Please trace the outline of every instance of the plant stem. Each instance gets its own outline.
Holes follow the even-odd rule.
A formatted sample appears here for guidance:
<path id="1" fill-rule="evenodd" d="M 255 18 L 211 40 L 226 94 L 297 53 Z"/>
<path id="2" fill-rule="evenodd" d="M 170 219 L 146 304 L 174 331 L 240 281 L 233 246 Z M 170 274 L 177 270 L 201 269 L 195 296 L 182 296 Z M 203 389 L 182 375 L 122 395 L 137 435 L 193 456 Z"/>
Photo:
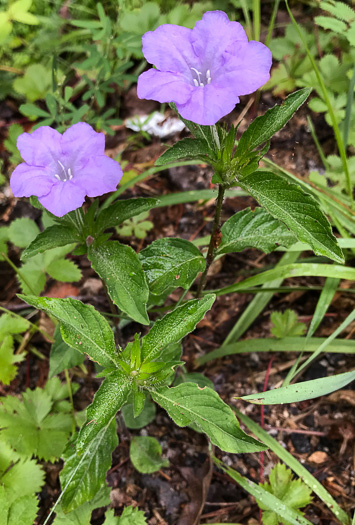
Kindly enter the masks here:
<path id="1" fill-rule="evenodd" d="M 23 274 L 9 258 L 5 253 L 1 252 L 1 254 L 0 254 L 4 259 L 11 267 L 22 281 L 23 281 L 33 295 L 37 296 L 36 292 L 33 289 L 31 285 L 27 279 Z"/>
<path id="2" fill-rule="evenodd" d="M 197 290 L 196 297 L 199 298 L 202 292 L 205 287 L 207 280 L 207 275 L 210 267 L 214 259 L 216 250 L 220 243 L 220 224 L 221 214 L 225 191 L 225 186 L 219 185 L 218 195 L 216 204 L 216 208 L 213 226 L 211 237 L 207 254 L 206 261 L 206 267 L 201 277 Z"/>

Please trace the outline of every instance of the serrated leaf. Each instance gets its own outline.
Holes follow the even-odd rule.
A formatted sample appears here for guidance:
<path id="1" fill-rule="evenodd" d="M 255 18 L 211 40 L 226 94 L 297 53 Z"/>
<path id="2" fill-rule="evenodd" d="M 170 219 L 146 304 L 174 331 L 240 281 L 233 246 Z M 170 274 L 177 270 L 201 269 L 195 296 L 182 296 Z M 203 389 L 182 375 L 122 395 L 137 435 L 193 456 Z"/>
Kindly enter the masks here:
<path id="1" fill-rule="evenodd" d="M 76 264 L 72 261 L 67 259 L 60 259 L 51 262 L 46 268 L 47 273 L 54 279 L 59 281 L 68 282 L 75 282 L 80 280 L 82 275 L 80 270 Z"/>
<path id="2" fill-rule="evenodd" d="M 111 205 L 107 209 L 100 210 L 95 225 L 95 233 L 98 235 L 108 228 L 114 227 L 131 218 L 149 210 L 155 206 L 160 202 L 156 199 L 150 198 L 135 198 L 137 199 L 120 200 Z"/>
<path id="3" fill-rule="evenodd" d="M 355 371 L 352 371 L 323 378 L 302 382 L 271 390 L 261 393 L 251 394 L 240 398 L 244 400 L 255 404 L 266 405 L 290 403 L 298 402 L 319 397 L 333 392 L 344 387 L 355 380 Z"/>
<path id="4" fill-rule="evenodd" d="M 272 312 L 271 317 L 271 321 L 274 325 L 271 329 L 271 333 L 276 337 L 281 339 L 287 337 L 300 336 L 304 334 L 307 328 L 305 324 L 298 321 L 297 313 L 292 310 L 288 309 L 284 312 Z"/>
<path id="5" fill-rule="evenodd" d="M 323 255 L 337 262 L 344 263 L 344 258 L 342 252 L 332 232 L 329 222 L 321 210 L 317 202 L 311 195 L 306 193 L 296 184 L 290 183 L 280 176 L 266 171 L 256 171 L 239 181 L 240 186 L 251 194 L 270 214 L 284 223 L 297 237 L 301 241 L 309 244 L 317 255 Z"/>
<path id="6" fill-rule="evenodd" d="M 320 6 L 323 10 L 327 11 L 336 17 L 349 23 L 355 19 L 355 11 L 348 5 L 343 2 L 335 2 L 321 1 Z"/>
<path id="7" fill-rule="evenodd" d="M 64 342 L 61 336 L 59 326 L 57 326 L 54 335 L 55 341 L 52 346 L 50 355 L 49 368 L 48 378 L 50 379 L 57 375 L 66 369 L 69 369 L 73 367 L 81 364 L 84 362 L 85 356 L 76 349 L 71 347 Z"/>
<path id="8" fill-rule="evenodd" d="M 311 93 L 311 88 L 304 88 L 289 95 L 280 106 L 277 105 L 267 111 L 263 116 L 257 117 L 243 134 L 238 144 L 235 157 L 239 159 L 243 159 L 255 148 L 271 139 L 276 132 L 283 128 L 297 110 L 305 101 Z"/>
<path id="9" fill-rule="evenodd" d="M 0 316 L 0 342 L 8 335 L 13 335 L 21 333 L 29 329 L 30 325 L 29 321 L 26 319 L 6 313 Z"/>
<path id="10" fill-rule="evenodd" d="M 61 324 L 61 334 L 64 341 L 70 346 L 89 356 L 93 360 L 104 366 L 117 366 L 117 355 L 113 333 L 105 318 L 96 311 L 93 306 L 84 304 L 80 301 L 69 298 L 64 299 L 18 295 L 22 300 L 35 307 L 55 317 Z"/>
<path id="11" fill-rule="evenodd" d="M 13 503 L 19 496 L 29 496 L 39 492 L 44 483 L 44 473 L 40 466 L 33 460 L 21 460 L 11 465 L 10 461 L 6 472 L 0 474 L 0 482 L 2 486 L 4 486 L 8 494 L 7 496 L 9 503 Z"/>
<path id="12" fill-rule="evenodd" d="M 197 247 L 187 240 L 175 238 L 157 239 L 149 246 L 142 251 L 139 256 L 142 262 L 143 269 L 148 279 L 149 287 L 151 292 L 158 295 L 163 293 L 167 289 L 171 287 L 183 287 L 185 290 L 189 288 L 199 273 L 203 271 L 206 263 L 205 259 Z"/>
<path id="13" fill-rule="evenodd" d="M 312 500 L 311 495 L 312 490 L 304 483 L 300 479 L 294 480 L 292 474 L 291 470 L 287 469 L 284 464 L 278 463 L 271 471 L 269 477 L 269 483 L 259 484 L 262 488 L 282 501 L 289 507 L 298 512 L 301 517 L 304 514 L 298 510 L 301 508 L 309 504 Z M 265 525 L 279 522 L 278 515 L 269 509 L 269 506 L 258 500 L 258 504 L 261 509 L 265 511 L 262 516 Z M 290 525 L 290 522 L 284 521 L 285 525 Z"/>
<path id="14" fill-rule="evenodd" d="M 214 152 L 210 148 L 205 140 L 201 139 L 184 138 L 176 143 L 166 151 L 155 161 L 155 165 L 159 166 L 185 159 L 200 159 L 201 161 L 205 160 L 207 163 L 209 158 L 214 158 Z"/>
<path id="15" fill-rule="evenodd" d="M 26 496 L 16 499 L 9 509 L 8 519 L 7 522 L 1 522 L 5 525 L 32 525 L 35 521 L 38 509 L 38 501 L 35 495 Z"/>
<path id="16" fill-rule="evenodd" d="M 22 396 L 23 400 L 10 396 L 1 399 L 0 412 L 0 437 L 13 446 L 18 453 L 26 457 L 36 456 L 47 461 L 53 461 L 61 455 L 72 427 L 72 422 L 70 414 L 50 414 L 53 403 L 51 397 L 44 391 L 38 388 L 32 391 L 28 389 Z"/>
<path id="17" fill-rule="evenodd" d="M 83 455 L 79 456 L 76 454 L 75 445 L 73 442 L 68 445 L 63 457 L 65 464 L 60 476 L 62 491 L 62 507 L 65 512 L 70 512 L 86 502 L 92 500 L 95 495 L 105 484 L 105 480 L 106 474 L 112 463 L 112 453 L 118 444 L 117 431 L 115 417 L 107 425 L 102 428 L 88 446 Z"/>
<path id="18" fill-rule="evenodd" d="M 314 20 L 316 24 L 324 29 L 334 31 L 332 32 L 338 33 L 342 35 L 345 35 L 347 28 L 346 24 L 342 21 L 334 18 L 323 16 L 316 16 Z"/>
<path id="19" fill-rule="evenodd" d="M 80 242 L 80 239 L 77 231 L 66 225 L 54 225 L 47 228 L 42 232 L 32 241 L 30 245 L 26 244 L 27 248 L 22 252 L 21 259 L 24 260 L 41 253 L 45 252 L 50 249 Z"/>
<path id="20" fill-rule="evenodd" d="M 154 392 L 151 392 L 153 399 L 167 411 L 169 415 L 178 426 L 182 427 L 193 424 L 197 426 L 203 432 L 207 434 L 213 444 L 217 446 L 224 451 L 233 453 L 252 452 L 260 451 L 265 449 L 264 445 L 247 435 L 240 429 L 239 424 L 230 407 L 226 405 L 215 391 L 207 387 L 201 389 L 196 383 L 183 383 L 178 386 L 171 388 L 165 387 Z"/>
<path id="21" fill-rule="evenodd" d="M 194 299 L 175 309 L 171 312 L 167 314 L 161 319 L 157 320 L 147 335 L 142 338 L 142 356 L 143 362 L 152 361 L 159 356 L 164 348 L 173 343 L 178 343 L 184 336 L 193 331 L 197 323 L 202 320 L 205 314 L 212 306 L 215 299 L 215 295 L 210 294 L 200 299 Z"/>
<path id="22" fill-rule="evenodd" d="M 14 354 L 13 339 L 11 335 L 6 335 L 0 345 L 0 382 L 5 385 L 9 385 L 15 377 L 17 373 L 17 366 L 14 365 L 24 360 L 24 354 L 20 354 L 18 355 Z"/>
<path id="23" fill-rule="evenodd" d="M 146 309 L 149 296 L 149 290 L 145 275 L 143 271 L 141 263 L 135 251 L 129 246 L 121 244 L 117 241 L 110 241 L 95 248 L 93 245 L 89 248 L 88 255 L 94 269 L 105 283 L 109 294 L 114 304 L 133 319 L 138 322 L 145 325 L 149 325 L 149 320 Z"/>
<path id="24" fill-rule="evenodd" d="M 99 389 L 95 395 L 92 403 L 87 410 L 87 421 L 81 429 L 79 435 L 77 443 L 77 449 L 79 453 L 82 453 L 88 445 L 98 434 L 103 427 L 107 425 L 126 401 L 131 391 L 131 380 L 121 371 L 116 371 L 107 375 Z"/>
<path id="25" fill-rule="evenodd" d="M 21 248 L 28 246 L 32 241 L 39 233 L 39 229 L 35 222 L 28 218 L 20 218 L 14 220 L 11 224 L 8 229 L 8 236 L 10 241 L 17 246 Z"/>
<path id="26" fill-rule="evenodd" d="M 131 506 L 125 507 L 121 515 L 118 519 L 117 523 L 114 525 L 148 525 L 143 511 L 138 510 L 138 508 L 134 508 Z M 110 524 L 105 521 L 104 525 L 112 525 Z"/>
<path id="27" fill-rule="evenodd" d="M 94 509 L 106 506 L 110 504 L 110 487 L 103 487 L 90 501 L 85 503 L 76 509 L 68 513 L 64 513 L 61 504 L 57 505 L 56 509 L 56 517 L 52 525 L 88 525 L 91 520 L 91 514 Z"/>
<path id="28" fill-rule="evenodd" d="M 280 245 L 288 247 L 295 243 L 297 239 L 283 223 L 276 219 L 265 210 L 261 208 L 257 208 L 253 211 L 248 208 L 237 213 L 225 222 L 221 230 L 222 236 L 222 240 L 217 253 L 220 254 L 239 252 L 248 247 L 253 247 L 268 253 L 274 250 Z"/>
<path id="29" fill-rule="evenodd" d="M 162 459 L 162 450 L 160 444 L 155 438 L 147 436 L 132 437 L 130 447 L 130 460 L 138 472 L 145 474 L 150 474 L 156 472 L 162 468 L 169 466 L 169 461 Z"/>

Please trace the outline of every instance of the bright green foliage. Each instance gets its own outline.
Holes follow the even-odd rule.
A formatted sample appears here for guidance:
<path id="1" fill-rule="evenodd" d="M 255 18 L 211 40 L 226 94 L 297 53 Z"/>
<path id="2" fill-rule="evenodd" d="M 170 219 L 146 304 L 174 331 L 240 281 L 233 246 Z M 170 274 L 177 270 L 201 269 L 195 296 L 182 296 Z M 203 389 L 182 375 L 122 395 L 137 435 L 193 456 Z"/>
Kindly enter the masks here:
<path id="1" fill-rule="evenodd" d="M 75 349 L 67 345 L 62 339 L 59 326 L 57 326 L 54 335 L 55 341 L 52 346 L 51 350 L 49 368 L 49 373 L 48 375 L 49 379 L 53 377 L 63 371 L 79 365 L 84 362 L 85 356 Z"/>
<path id="2" fill-rule="evenodd" d="M 25 302 L 54 316 L 57 320 L 61 322 L 61 334 L 65 343 L 74 348 L 86 354 L 93 360 L 104 366 L 111 366 L 117 364 L 117 354 L 115 346 L 113 334 L 107 321 L 90 305 L 84 304 L 77 300 L 69 299 L 55 299 L 43 297 L 27 296 L 20 296 Z"/>
<path id="3" fill-rule="evenodd" d="M 66 513 L 74 510 L 87 501 L 91 500 L 105 484 L 106 471 L 110 468 L 112 462 L 111 455 L 118 444 L 118 440 L 115 419 L 113 418 L 107 426 L 103 427 L 97 435 L 90 443 L 83 454 L 79 457 L 76 453 L 75 444 L 73 440 L 69 443 L 62 457 L 65 463 L 64 467 L 60 475 L 62 491 L 62 508 Z"/>
<path id="4" fill-rule="evenodd" d="M 12 30 L 14 21 L 19 22 L 30 25 L 35 25 L 39 24 L 38 18 L 32 14 L 28 12 L 32 4 L 32 0 L 17 0 L 9 5 L 7 11 L 0 11 L 0 44 L 6 41 Z"/>
<path id="5" fill-rule="evenodd" d="M 330 14 L 332 16 L 318 16 L 314 18 L 317 24 L 327 30 L 344 37 L 348 40 L 351 45 L 355 46 L 355 11 L 349 6 L 343 2 L 339 2 L 334 0 L 330 0 L 326 1 L 322 1 L 320 5 L 322 9 Z"/>
<path id="6" fill-rule="evenodd" d="M 139 511 L 138 508 L 134 508 L 131 506 L 128 507 L 125 507 L 120 517 L 115 517 L 113 509 L 107 511 L 105 515 L 106 519 L 103 525 L 148 525 L 144 515 L 144 511 Z"/>
<path id="7" fill-rule="evenodd" d="M 243 178 L 239 183 L 243 189 L 247 190 L 271 215 L 280 220 L 295 234 L 300 241 L 310 244 L 314 252 L 319 255 L 324 255 L 337 262 L 344 263 L 344 257 L 331 230 L 330 224 L 320 208 L 316 200 L 309 194 L 304 192 L 300 186 L 289 182 L 280 176 L 266 171 L 257 171 Z"/>
<path id="8" fill-rule="evenodd" d="M 178 386 L 171 388 L 163 388 L 152 392 L 153 399 L 167 411 L 169 415 L 178 426 L 182 427 L 193 424 L 208 435 L 212 443 L 225 451 L 234 453 L 262 451 L 265 447 L 261 443 L 246 435 L 240 428 L 238 422 L 229 406 L 225 404 L 215 391 L 207 387 L 201 388 L 195 383 L 183 383 Z"/>
<path id="9" fill-rule="evenodd" d="M 78 232 L 72 227 L 68 225 L 60 225 L 53 225 L 47 228 L 33 239 L 31 243 L 27 241 L 25 245 L 27 248 L 22 252 L 21 259 L 24 260 L 30 258 L 36 255 L 61 246 L 65 246 L 69 244 L 78 243 L 80 239 Z"/>
<path id="10" fill-rule="evenodd" d="M 135 237 L 139 239 L 143 239 L 147 237 L 147 232 L 153 229 L 154 225 L 151 221 L 147 220 L 149 216 L 149 212 L 144 212 L 136 216 L 127 220 L 120 225 L 116 227 L 116 231 L 119 236 L 124 237 Z"/>
<path id="11" fill-rule="evenodd" d="M 17 373 L 17 368 L 16 363 L 22 362 L 24 358 L 24 354 L 16 355 L 14 352 L 13 336 L 7 335 L 0 343 L 0 382 L 8 386 L 15 377 Z"/>
<path id="12" fill-rule="evenodd" d="M 13 221 L 9 227 L 8 232 L 9 240 L 18 247 L 23 248 L 27 246 L 39 233 L 39 229 L 35 222 L 28 218 L 18 218 Z"/>
<path id="13" fill-rule="evenodd" d="M 13 86 L 15 91 L 26 97 L 27 101 L 33 102 L 39 99 L 44 99 L 47 93 L 51 90 L 52 84 L 52 76 L 51 71 L 46 68 L 41 64 L 31 64 L 26 70 L 23 76 L 15 79 Z"/>
<path id="14" fill-rule="evenodd" d="M 174 382 L 174 386 L 177 386 L 182 383 L 195 383 L 201 388 L 207 387 L 213 389 L 214 389 L 214 385 L 212 381 L 208 378 L 202 374 L 197 372 L 190 372 L 192 373 L 182 374 L 178 375 L 178 376 Z"/>
<path id="15" fill-rule="evenodd" d="M 203 271 L 205 267 L 205 259 L 199 250 L 193 244 L 186 240 L 175 238 L 157 239 L 140 253 L 140 259 L 149 284 L 149 288 L 151 292 L 158 295 L 163 293 L 167 290 L 172 290 L 178 287 L 188 289 L 191 285 L 199 273 Z"/>
<path id="16" fill-rule="evenodd" d="M 133 438 L 130 445 L 130 458 L 133 465 L 140 473 L 149 474 L 156 472 L 162 468 L 169 466 L 169 461 L 162 459 L 162 450 L 160 444 L 155 438 L 147 436 L 139 436 Z"/>
<path id="17" fill-rule="evenodd" d="M 58 505 L 55 510 L 56 514 L 56 517 L 52 525 L 86 525 L 90 524 L 92 511 L 97 508 L 106 506 L 110 504 L 110 489 L 107 487 L 102 487 L 99 491 L 91 500 L 85 503 L 76 509 L 68 513 L 64 513 L 62 506 Z"/>
<path id="18" fill-rule="evenodd" d="M 282 222 L 276 219 L 265 210 L 261 208 L 257 208 L 253 211 L 248 208 L 237 213 L 225 222 L 221 230 L 222 236 L 222 240 L 217 253 L 220 254 L 239 252 L 248 247 L 253 247 L 268 253 L 276 249 L 280 245 L 288 247 L 295 243 L 297 239 Z"/>
<path id="19" fill-rule="evenodd" d="M 21 333 L 29 329 L 30 324 L 26 319 L 8 314 L 3 314 L 0 318 L 0 382 L 7 385 L 15 378 L 17 371 L 16 363 L 21 362 L 24 358 L 24 354 L 16 355 L 14 352 L 14 344 L 13 335 Z"/>
<path id="20" fill-rule="evenodd" d="M 271 333 L 276 337 L 281 339 L 287 337 L 301 336 L 305 333 L 306 329 L 306 325 L 303 323 L 298 321 L 297 315 L 295 311 L 288 309 L 284 312 L 272 312 L 271 317 L 271 321 L 273 325 L 271 329 Z"/>
<path id="21" fill-rule="evenodd" d="M 17 148 L 17 140 L 18 136 L 24 132 L 23 127 L 19 124 L 14 123 L 10 126 L 8 130 L 8 138 L 4 140 L 4 145 L 7 151 L 11 154 L 10 158 L 10 162 L 17 163 L 21 162 L 21 156 Z"/>
<path id="22" fill-rule="evenodd" d="M 281 501 L 296 511 L 302 516 L 305 514 L 298 509 L 307 506 L 311 501 L 311 489 L 304 483 L 300 479 L 294 480 L 292 475 L 292 471 L 285 466 L 284 464 L 278 463 L 272 469 L 269 476 L 269 483 L 266 482 L 261 485 L 264 489 L 275 496 Z M 260 502 L 259 500 L 258 503 L 259 507 L 263 510 L 262 519 L 264 525 L 277 525 L 281 523 L 284 525 L 290 525 L 290 522 L 280 519 L 278 515 Z"/>
<path id="23" fill-rule="evenodd" d="M 88 255 L 94 269 L 105 283 L 109 294 L 114 304 L 133 319 L 138 322 L 145 325 L 149 324 L 149 320 L 146 309 L 146 305 L 149 297 L 149 291 L 147 281 L 137 254 L 130 246 L 124 245 L 116 241 L 110 241 L 98 246 L 92 245 L 89 249 Z"/>
<path id="24" fill-rule="evenodd" d="M 4 487 L 0 485 L 0 521 L 2 525 L 33 525 L 37 514 L 38 506 L 37 498 L 33 495 L 29 496 L 20 496 L 11 503 L 8 497 L 8 492 Z"/>
<path id="25" fill-rule="evenodd" d="M 1 398 L 0 411 L 0 439 L 13 447 L 17 453 L 24 457 L 36 456 L 47 461 L 53 461 L 61 455 L 71 430 L 72 422 L 69 413 L 53 413 L 54 399 L 44 390 L 37 388 L 33 390 L 28 389 L 23 393 L 22 400 L 11 396 Z"/>
<path id="26" fill-rule="evenodd" d="M 0 227 L 0 262 L 4 260 L 4 258 L 1 254 L 2 253 L 4 253 L 6 256 L 8 252 L 7 240 L 8 242 L 8 227 L 2 227 L 4 226 Z"/>

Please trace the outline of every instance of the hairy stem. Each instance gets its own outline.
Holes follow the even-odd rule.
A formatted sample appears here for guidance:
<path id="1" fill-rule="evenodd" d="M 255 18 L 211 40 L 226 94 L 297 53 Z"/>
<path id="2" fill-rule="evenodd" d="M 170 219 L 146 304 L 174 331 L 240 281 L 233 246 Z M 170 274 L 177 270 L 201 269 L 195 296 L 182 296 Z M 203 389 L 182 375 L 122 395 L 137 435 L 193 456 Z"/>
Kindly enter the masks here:
<path id="1" fill-rule="evenodd" d="M 220 243 L 220 224 L 221 214 L 225 191 L 225 186 L 219 185 L 218 195 L 216 204 L 216 208 L 213 226 L 212 232 L 206 259 L 206 267 L 201 277 L 197 290 L 196 297 L 199 298 L 206 285 L 207 279 L 207 275 L 210 267 L 214 259 L 216 251 Z"/>

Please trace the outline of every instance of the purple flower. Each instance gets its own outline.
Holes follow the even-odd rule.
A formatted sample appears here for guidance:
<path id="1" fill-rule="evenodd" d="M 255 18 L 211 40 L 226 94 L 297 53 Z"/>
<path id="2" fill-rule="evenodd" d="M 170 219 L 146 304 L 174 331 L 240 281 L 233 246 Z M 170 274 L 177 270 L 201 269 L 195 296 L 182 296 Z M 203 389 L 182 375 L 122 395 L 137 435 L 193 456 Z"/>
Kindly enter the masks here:
<path id="1" fill-rule="evenodd" d="M 40 127 L 31 134 L 23 133 L 17 138 L 17 146 L 25 162 L 16 167 L 11 177 L 10 184 L 14 196 L 19 197 L 37 196 L 41 204 L 54 215 L 60 217 L 80 207 L 83 203 L 86 196 L 95 197 L 115 190 L 122 176 L 122 171 L 119 163 L 105 155 L 105 139 L 104 134 L 95 132 L 91 126 L 85 123 L 76 123 L 61 135 L 58 131 L 47 126 Z"/>
<path id="2" fill-rule="evenodd" d="M 140 74 L 137 91 L 139 98 L 156 100 L 161 103 L 174 102 L 181 116 L 200 125 L 213 125 L 222 117 L 231 112 L 239 101 L 239 96 L 252 93 L 269 80 L 272 60 L 271 52 L 264 44 L 254 41 L 248 41 L 245 31 L 238 22 L 230 22 L 227 15 L 221 11 L 211 11 L 205 13 L 192 30 L 176 25 L 166 24 L 146 33 L 143 37 L 143 53 L 148 62 L 157 67 Z"/>

